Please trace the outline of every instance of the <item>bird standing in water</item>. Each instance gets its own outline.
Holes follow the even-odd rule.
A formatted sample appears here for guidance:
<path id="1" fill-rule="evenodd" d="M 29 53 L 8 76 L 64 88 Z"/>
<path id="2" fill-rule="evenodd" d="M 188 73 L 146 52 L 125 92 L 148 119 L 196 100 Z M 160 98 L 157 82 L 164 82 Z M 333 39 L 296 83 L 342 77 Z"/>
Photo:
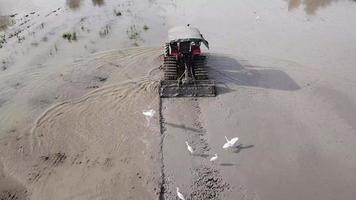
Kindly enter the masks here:
<path id="1" fill-rule="evenodd" d="M 191 147 L 187 141 L 185 141 L 188 151 L 192 154 L 194 152 L 192 147 Z"/>
<path id="2" fill-rule="evenodd" d="M 217 160 L 218 159 L 218 155 L 216 153 L 214 156 L 210 158 L 210 161 L 213 162 Z"/>
<path id="3" fill-rule="evenodd" d="M 148 117 L 153 117 L 155 115 L 155 111 L 151 109 L 152 110 L 143 111 L 143 113 L 142 114 Z"/>
<path id="4" fill-rule="evenodd" d="M 184 195 L 179 192 L 179 188 L 177 187 L 176 189 L 178 198 L 181 200 L 185 200 L 184 196 L 182 196 Z"/>

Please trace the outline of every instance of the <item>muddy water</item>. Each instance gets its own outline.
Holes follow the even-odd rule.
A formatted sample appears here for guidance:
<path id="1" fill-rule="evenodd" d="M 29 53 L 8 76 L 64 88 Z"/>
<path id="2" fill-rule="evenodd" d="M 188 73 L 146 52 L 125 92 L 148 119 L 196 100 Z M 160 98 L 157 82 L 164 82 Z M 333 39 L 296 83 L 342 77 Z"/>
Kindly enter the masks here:
<path id="1" fill-rule="evenodd" d="M 8 27 L 0 33 L 4 38 L 4 42 L 0 51 L 2 63 L 2 71 L 11 71 L 10 65 L 17 66 L 16 69 L 20 70 L 26 67 L 42 64 L 53 63 L 57 65 L 72 61 L 76 58 L 89 55 L 96 52 L 104 50 L 139 46 L 157 44 L 161 42 L 165 35 L 166 29 L 163 18 L 159 14 L 161 7 L 150 1 L 81 1 L 75 1 L 52 1 L 48 3 L 41 1 L 31 1 L 25 5 L 26 9 L 4 1 L 0 3 L 1 7 L 0 13 L 13 21 L 12 25 L 7 24 L 1 27 Z M 67 40 L 62 36 L 66 33 L 76 34 L 75 40 Z"/>
<path id="2" fill-rule="evenodd" d="M 240 1 L 222 0 L 218 1 L 158 0 L 50 0 L 0 0 L 0 113 L 1 161 L 6 169 L 5 177 L 16 185 L 22 191 L 28 190 L 36 197 L 55 199 L 57 185 L 71 183 L 57 193 L 67 193 L 69 198 L 83 199 L 118 196 L 117 191 L 134 199 L 144 199 L 143 195 L 157 196 L 159 177 L 158 172 L 150 173 L 157 169 L 157 154 L 147 151 L 149 144 L 158 144 L 158 128 L 151 130 L 143 126 L 159 124 L 157 118 L 152 121 L 142 118 L 141 112 L 147 102 L 153 102 L 156 110 L 158 100 L 154 89 L 150 89 L 159 78 L 161 44 L 165 41 L 167 29 L 172 26 L 190 24 L 198 26 L 211 45 L 210 67 L 218 85 L 219 96 L 213 100 L 207 99 L 193 103 L 193 107 L 200 107 L 192 116 L 199 118 L 204 127 L 204 144 L 210 149 L 209 154 L 218 153 L 223 165 L 209 163 L 205 158 L 180 163 L 172 157 L 165 159 L 171 181 L 168 191 L 173 198 L 177 182 L 185 195 L 190 196 L 199 190 L 190 189 L 196 180 L 190 173 L 180 176 L 178 166 L 199 166 L 203 163 L 214 171 L 219 170 L 218 176 L 232 188 L 224 195 L 225 199 L 247 198 L 264 199 L 296 199 L 301 194 L 306 199 L 350 199 L 354 194 L 348 185 L 356 184 L 353 178 L 355 162 L 350 152 L 354 152 L 354 126 L 356 98 L 355 81 L 356 17 L 356 2 L 349 0 L 302 0 Z M 178 153 L 188 157 L 177 141 L 187 140 L 195 145 L 200 144 L 200 137 L 184 138 L 181 130 L 170 126 L 167 133 L 171 140 L 166 140 L 167 155 Z M 239 153 L 226 154 L 221 151 L 222 134 L 232 137 L 238 134 L 246 148 Z M 166 111 L 172 120 L 186 119 L 186 127 L 195 126 L 183 116 L 189 115 L 189 107 L 173 107 L 174 101 Z M 89 187 L 79 186 L 82 170 Z M 122 143 L 122 155 L 117 153 L 117 140 Z M 136 163 L 147 164 L 153 168 L 136 168 Z M 135 196 L 131 193 L 132 187 L 143 192 Z M 332 171 L 327 167 L 332 162 L 339 163 Z M 145 138 L 136 142 L 142 132 L 146 132 Z M 122 94 L 129 94 L 125 101 L 121 101 Z M 127 174 L 120 174 L 119 168 L 127 170 Z M 71 39 L 63 38 L 63 34 L 71 34 Z M 130 123 L 138 118 L 139 126 Z M 122 187 L 122 181 L 133 181 Z M 130 151 L 133 145 L 138 152 Z M 122 117 L 121 123 L 114 121 Z M 274 189 L 283 187 L 279 192 Z M 270 174 L 279 181 L 274 181 Z"/>
<path id="3" fill-rule="evenodd" d="M 135 2 L 121 1 L 51 1 L 47 3 L 39 1 L 16 1 L 20 6 L 12 2 L 0 1 L 0 13 L 4 15 L 6 20 L 10 18 L 14 23 L 10 25 L 5 24 L 6 30 L 0 31 L 0 69 L 1 75 L 0 108 L 3 112 L 19 107 L 19 100 L 23 111 L 16 109 L 4 117 L 6 125 L 1 126 L 2 134 L 7 132 L 16 121 L 22 121 L 27 115 L 35 117 L 34 111 L 39 112 L 63 97 L 68 98 L 81 95 L 105 83 L 98 80 L 106 80 L 113 69 L 121 69 L 117 63 L 108 64 L 108 68 L 103 66 L 109 58 L 102 58 L 102 63 L 95 75 L 88 75 L 89 71 L 82 71 L 77 67 L 73 69 L 73 62 L 90 57 L 97 52 L 152 44 L 162 40 L 164 32 L 163 20 L 158 14 L 159 6 L 149 1 L 144 2 L 140 1 Z M 59 85 L 63 78 L 70 81 L 75 85 L 82 85 L 84 89 L 71 89 L 61 94 Z M 130 72 L 123 74 L 122 79 L 118 79 L 119 82 L 129 80 L 135 77 Z M 62 37 L 64 33 L 76 34 L 76 40 L 68 40 Z M 23 94 L 41 94 L 40 101 L 37 97 L 19 98 Z M 87 85 L 86 77 L 93 80 L 96 76 L 98 84 Z M 83 79 L 74 81 L 76 75 L 72 70 L 82 73 Z M 146 70 L 136 74 L 145 76 Z M 37 108 L 31 108 L 32 103 L 37 104 Z M 66 73 L 70 74 L 70 78 L 64 78 Z M 146 24 L 149 30 L 142 29 Z M 136 54 L 140 54 L 140 50 L 136 50 Z M 33 83 L 38 86 L 32 88 Z M 47 83 L 50 78 L 53 82 Z M 13 99 L 18 97 L 18 101 Z"/>
<path id="4" fill-rule="evenodd" d="M 244 56 L 265 56 L 294 60 L 308 64 L 324 65 L 330 63 L 327 57 L 319 58 L 318 53 L 331 55 L 336 59 L 346 60 L 352 55 L 348 53 L 353 46 L 347 39 L 355 40 L 354 32 L 355 22 L 349 19 L 355 18 L 355 2 L 350 0 L 276 0 L 267 3 L 261 2 L 241 2 L 219 1 L 211 2 L 197 1 L 193 3 L 188 1 L 167 1 L 163 0 L 149 1 L 73 0 L 49 1 L 38 0 L 24 1 L 20 0 L 14 1 L 0 0 L 0 13 L 3 22 L 1 34 L 5 36 L 6 43 L 0 51 L 3 68 L 9 69 L 9 65 L 36 65 L 51 62 L 56 64 L 61 63 L 65 60 L 69 62 L 80 56 L 85 56 L 102 50 L 136 46 L 160 45 L 166 38 L 166 32 L 169 27 L 176 25 L 193 24 L 200 28 L 212 45 L 212 51 L 231 53 L 236 52 Z M 69 42 L 63 39 L 62 35 L 67 32 L 76 33 L 76 41 Z M 9 20 L 9 15 L 16 15 Z M 142 29 L 146 25 L 148 30 Z"/>

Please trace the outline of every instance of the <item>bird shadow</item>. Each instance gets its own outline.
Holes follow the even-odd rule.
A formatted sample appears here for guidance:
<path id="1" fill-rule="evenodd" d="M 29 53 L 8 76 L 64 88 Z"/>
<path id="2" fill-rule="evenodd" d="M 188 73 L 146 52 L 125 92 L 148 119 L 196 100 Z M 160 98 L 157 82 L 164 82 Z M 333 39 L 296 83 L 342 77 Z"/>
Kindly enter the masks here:
<path id="1" fill-rule="evenodd" d="M 193 156 L 206 158 L 211 156 L 212 155 L 201 153 L 202 154 L 196 153 L 194 153 Z"/>
<path id="2" fill-rule="evenodd" d="M 171 127 L 178 128 L 194 132 L 198 133 L 202 133 L 205 131 L 198 129 L 194 128 L 185 126 L 184 124 L 177 124 L 168 122 L 164 122 L 164 124 L 171 126 Z"/>
<path id="3" fill-rule="evenodd" d="M 236 166 L 236 164 L 232 163 L 221 163 L 218 165 L 223 166 Z"/>
<path id="4" fill-rule="evenodd" d="M 252 148 L 255 146 L 253 145 L 245 145 L 241 144 L 239 145 L 235 147 L 234 146 L 233 152 L 236 153 L 240 153 L 240 151 L 247 149 Z"/>

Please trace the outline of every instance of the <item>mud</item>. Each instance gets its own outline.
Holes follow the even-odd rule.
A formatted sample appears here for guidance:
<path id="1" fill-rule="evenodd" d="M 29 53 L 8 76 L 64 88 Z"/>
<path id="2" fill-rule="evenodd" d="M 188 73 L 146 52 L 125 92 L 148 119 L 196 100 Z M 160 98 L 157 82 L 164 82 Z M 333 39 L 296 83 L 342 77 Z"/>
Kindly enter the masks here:
<path id="1" fill-rule="evenodd" d="M 119 195 L 126 199 L 154 199 L 158 198 L 161 183 L 160 166 L 160 129 L 157 115 L 148 120 L 142 115 L 142 111 L 149 109 L 158 110 L 159 100 L 157 95 L 159 73 L 155 69 L 159 61 L 159 48 L 143 48 L 139 49 L 128 49 L 124 51 L 105 52 L 95 55 L 89 60 L 78 61 L 75 68 L 69 67 L 69 72 L 55 73 L 53 77 L 61 81 L 55 81 L 59 90 L 50 92 L 41 92 L 33 95 L 30 99 L 23 99 L 22 103 L 17 102 L 17 106 L 22 104 L 43 113 L 31 123 L 18 125 L 9 123 L 1 127 L 9 133 L 1 142 L 2 159 L 11 174 L 16 174 L 19 181 L 26 189 L 28 199 L 46 199 L 69 198 L 87 199 L 99 196 L 109 199 L 114 199 Z M 14 199 L 23 197 L 21 191 L 4 188 L 4 194 Z M 31 90 L 31 85 L 25 83 L 24 86 L 12 89 L 22 91 Z M 146 69 L 140 73 L 135 72 L 134 68 L 141 68 L 141 62 L 146 63 Z M 133 78 L 122 83 L 116 83 L 116 80 L 125 80 L 127 75 Z M 21 120 L 25 121 L 30 120 L 24 115 Z M 137 57 L 137 62 L 131 62 L 133 57 Z M 97 88 L 86 89 L 94 84 Z M 130 52 L 142 52 L 139 54 L 131 54 Z M 78 189 L 72 191 L 73 186 Z M 11 104 L 4 108 L 9 109 Z M 115 63 L 120 64 L 119 69 Z M 46 85 L 43 90 L 50 86 Z M 76 91 L 82 90 L 81 94 Z"/>
<path id="2" fill-rule="evenodd" d="M 222 199 L 224 192 L 229 190 L 229 185 L 223 178 L 218 171 L 217 166 L 209 162 L 210 156 L 214 155 L 210 150 L 209 144 L 206 138 L 206 131 L 204 127 L 203 121 L 201 121 L 201 112 L 198 99 L 189 99 L 162 99 L 162 113 L 163 119 L 162 123 L 163 129 L 163 154 L 164 188 L 164 199 L 171 199 L 175 197 L 175 190 L 178 186 L 182 193 L 190 199 Z M 185 147 L 185 140 L 191 145 L 194 151 L 191 155 Z M 176 113 L 176 115 L 171 114 Z"/>
<path id="3" fill-rule="evenodd" d="M 190 199 L 197 199 L 195 200 L 202 199 L 222 199 L 222 195 L 224 191 L 229 190 L 229 184 L 226 183 L 219 174 L 219 171 L 215 169 L 210 168 L 206 166 L 198 166 L 198 167 L 194 169 L 194 181 L 191 187 L 193 192 L 190 195 Z"/>
<path id="4" fill-rule="evenodd" d="M 176 186 L 187 199 L 311 199 L 353 199 L 356 194 L 352 186 L 356 184 L 355 138 L 355 61 L 356 28 L 355 1 L 312 0 L 240 1 L 222 1 L 112 0 L 63 0 L 55 1 L 29 0 L 0 0 L 0 160 L 0 199 L 176 199 Z M 208 57 L 209 76 L 216 81 L 218 96 L 214 98 L 159 99 L 157 90 L 161 76 L 162 47 L 169 27 L 187 24 L 199 27 L 212 48 L 202 50 Z M 241 138 L 238 148 L 223 150 L 224 136 Z M 144 116 L 142 112 L 152 109 L 157 112 L 152 118 Z M 194 153 L 190 154 L 186 148 L 185 140 L 193 147 Z M 219 155 L 216 162 L 208 161 L 215 153 Z"/>
<path id="5" fill-rule="evenodd" d="M 29 195 L 28 196 L 28 191 L 23 185 L 13 178 L 7 173 L 4 170 L 3 164 L 0 161 L 0 199 L 3 200 L 27 200 Z"/>

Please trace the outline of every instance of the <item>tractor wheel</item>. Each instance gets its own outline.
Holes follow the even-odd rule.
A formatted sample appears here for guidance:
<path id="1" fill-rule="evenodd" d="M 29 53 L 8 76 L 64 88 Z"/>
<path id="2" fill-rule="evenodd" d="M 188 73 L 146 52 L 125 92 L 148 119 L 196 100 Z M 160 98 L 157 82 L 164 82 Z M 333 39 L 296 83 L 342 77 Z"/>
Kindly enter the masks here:
<path id="1" fill-rule="evenodd" d="M 194 75 L 197 80 L 207 80 L 208 78 L 208 74 L 206 64 L 206 58 L 207 57 L 199 55 L 201 56 L 195 56 L 193 60 L 193 63 Z"/>
<path id="2" fill-rule="evenodd" d="M 165 56 L 169 56 L 169 43 L 165 43 L 164 50 L 164 54 Z"/>
<path id="3" fill-rule="evenodd" d="M 177 61 L 175 56 L 165 56 L 164 59 L 163 67 L 164 73 L 164 79 L 167 80 L 176 80 L 177 78 Z"/>

